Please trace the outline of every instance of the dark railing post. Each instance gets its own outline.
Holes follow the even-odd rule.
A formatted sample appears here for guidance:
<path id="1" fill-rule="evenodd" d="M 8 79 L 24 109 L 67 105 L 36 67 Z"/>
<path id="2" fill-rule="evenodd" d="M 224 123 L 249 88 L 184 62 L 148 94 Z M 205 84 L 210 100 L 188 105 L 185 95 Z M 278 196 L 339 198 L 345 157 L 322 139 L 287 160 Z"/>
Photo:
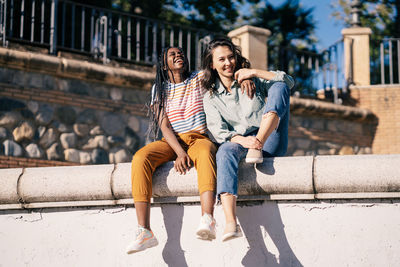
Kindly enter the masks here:
<path id="1" fill-rule="evenodd" d="M 7 0 L 1 0 L 0 9 L 0 35 L 2 39 L 3 48 L 7 46 L 6 35 L 6 27 L 7 9 Z"/>
<path id="2" fill-rule="evenodd" d="M 45 26 L 44 22 L 45 16 L 45 5 L 44 0 L 42 0 L 41 3 L 41 17 L 40 32 L 41 32 L 40 43 L 43 43 L 44 41 L 44 32 Z"/>
<path id="3" fill-rule="evenodd" d="M 157 62 L 157 34 L 158 30 L 157 23 L 153 22 L 153 26 L 152 29 L 153 36 L 152 40 L 153 44 L 152 57 L 152 62 L 155 63 Z"/>
<path id="4" fill-rule="evenodd" d="M 65 38 L 66 22 L 66 4 L 67 3 L 63 2 L 61 8 L 62 6 L 62 12 L 61 29 L 61 47 L 65 47 Z"/>
<path id="5" fill-rule="evenodd" d="M 85 41 L 85 7 L 82 7 L 81 14 L 81 27 L 82 25 L 81 34 L 81 49 L 79 50 L 84 51 Z"/>
<path id="6" fill-rule="evenodd" d="M 50 54 L 56 54 L 57 40 L 57 15 L 56 13 L 58 9 L 58 0 L 52 0 L 51 3 L 51 8 L 50 35 Z"/>
<path id="7" fill-rule="evenodd" d="M 35 0 L 32 0 L 31 11 L 31 32 L 30 41 L 33 42 L 34 42 L 34 34 L 35 18 Z"/>
<path id="8" fill-rule="evenodd" d="M 22 39 L 23 39 L 24 27 L 25 10 L 25 0 L 23 0 L 21 1 L 20 14 L 21 14 L 20 19 L 20 34 L 19 38 Z"/>
<path id="9" fill-rule="evenodd" d="M 113 46 L 112 42 L 113 36 L 113 14 L 110 12 L 108 12 L 105 16 L 106 22 L 105 29 L 108 29 L 108 33 L 104 36 L 107 36 L 107 38 L 108 39 L 104 40 L 104 45 L 106 46 L 106 50 L 105 55 L 107 58 L 107 55 L 112 55 L 112 50 Z M 103 62 L 107 61 L 108 60 L 103 58 Z"/>
<path id="10" fill-rule="evenodd" d="M 117 56 L 120 57 L 121 57 L 122 53 L 122 18 L 119 14 L 118 18 L 117 31 L 116 30 L 117 40 Z"/>
<path id="11" fill-rule="evenodd" d="M 128 17 L 127 26 L 127 59 L 130 60 L 131 60 L 131 50 L 132 46 L 131 41 L 132 43 L 131 23 L 131 19 L 132 18 Z"/>
<path id="12" fill-rule="evenodd" d="M 106 15 L 105 15 L 100 18 L 100 30 L 101 28 L 99 35 L 100 46 L 99 46 L 103 59 L 103 64 L 106 64 L 108 60 L 107 56 L 108 50 L 108 30 L 107 32 L 108 26 L 108 19 Z M 103 36 L 101 36 L 101 32 L 103 32 Z M 101 42 L 101 39 L 103 39 L 103 42 Z"/>
<path id="13" fill-rule="evenodd" d="M 139 18 L 136 22 L 136 61 L 140 61 L 140 35 L 141 37 L 140 32 L 140 22 Z"/>
<path id="14" fill-rule="evenodd" d="M 71 21 L 72 19 L 71 28 L 71 48 L 74 49 L 75 47 L 75 13 L 76 5 L 74 4 L 69 5 L 71 6 Z"/>
<path id="15" fill-rule="evenodd" d="M 189 65 L 189 68 L 193 67 L 191 65 L 191 31 L 188 31 L 187 34 L 187 47 L 186 51 Z"/>

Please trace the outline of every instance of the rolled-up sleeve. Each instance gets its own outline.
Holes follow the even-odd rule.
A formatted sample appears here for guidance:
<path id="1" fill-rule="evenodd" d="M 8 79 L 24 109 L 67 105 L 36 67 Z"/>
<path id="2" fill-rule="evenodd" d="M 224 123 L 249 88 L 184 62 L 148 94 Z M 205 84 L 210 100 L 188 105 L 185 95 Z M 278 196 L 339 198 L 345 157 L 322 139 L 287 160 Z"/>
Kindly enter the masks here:
<path id="1" fill-rule="evenodd" d="M 282 71 L 270 71 L 272 72 L 276 75 L 275 76 L 272 80 L 273 81 L 281 81 L 285 82 L 287 86 L 291 89 L 293 88 L 295 83 L 294 82 L 293 78 L 289 75 Z"/>
<path id="2" fill-rule="evenodd" d="M 210 100 L 210 96 L 207 93 L 204 97 L 203 102 L 204 110 L 206 114 L 206 119 L 207 127 L 210 132 L 218 143 L 223 143 L 230 140 L 234 135 L 237 135 L 237 133 L 233 131 L 229 130 L 228 124 L 225 122 L 220 113 Z"/>

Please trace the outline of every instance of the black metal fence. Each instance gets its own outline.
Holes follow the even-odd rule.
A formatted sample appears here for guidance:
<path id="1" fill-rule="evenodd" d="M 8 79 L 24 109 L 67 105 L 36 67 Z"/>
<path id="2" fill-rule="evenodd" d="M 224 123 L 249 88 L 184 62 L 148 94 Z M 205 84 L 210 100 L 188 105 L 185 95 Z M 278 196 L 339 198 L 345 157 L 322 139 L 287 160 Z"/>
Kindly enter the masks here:
<path id="1" fill-rule="evenodd" d="M 400 38 L 386 38 L 381 41 L 374 42 L 376 41 L 371 42 L 371 84 L 400 84 Z"/>
<path id="2" fill-rule="evenodd" d="M 292 75 L 296 78 L 296 83 L 294 91 L 295 94 L 304 97 L 315 97 L 319 94 L 323 94 L 324 98 L 330 98 L 335 103 L 342 104 L 342 98 L 346 96 L 348 85 L 344 75 L 344 44 L 342 38 L 326 49 L 320 52 L 314 52 L 307 50 L 302 50 L 291 47 L 269 47 L 269 56 L 268 61 L 269 69 L 277 69 L 282 70 Z"/>
<path id="3" fill-rule="evenodd" d="M 110 59 L 144 64 L 154 64 L 162 48 L 168 46 L 181 46 L 186 52 L 192 69 L 200 66 L 201 47 L 205 37 L 218 35 L 211 32 L 164 22 L 122 12 L 75 3 L 67 0 L 0 0 L 0 42 L 7 47 L 8 41 L 26 43 L 31 45 L 49 48 L 49 53 L 54 54 L 58 51 L 68 51 L 85 54 L 98 58 L 106 64 Z"/>

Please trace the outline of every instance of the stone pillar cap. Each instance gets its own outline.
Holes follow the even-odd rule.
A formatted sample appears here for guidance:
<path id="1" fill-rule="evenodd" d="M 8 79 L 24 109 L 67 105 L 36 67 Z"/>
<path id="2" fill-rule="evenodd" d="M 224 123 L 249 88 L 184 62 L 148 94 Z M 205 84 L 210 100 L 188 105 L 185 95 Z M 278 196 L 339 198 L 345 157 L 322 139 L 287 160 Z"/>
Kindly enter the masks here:
<path id="1" fill-rule="evenodd" d="M 366 27 L 354 27 L 350 28 L 346 28 L 341 31 L 341 34 L 344 35 L 366 35 L 366 34 L 370 35 L 372 34 L 372 30 L 370 28 Z"/>
<path id="2" fill-rule="evenodd" d="M 267 29 L 262 28 L 249 25 L 245 25 L 228 33 L 228 36 L 232 38 L 233 37 L 240 35 L 247 32 L 254 34 L 267 36 L 267 37 L 271 35 L 271 31 Z"/>

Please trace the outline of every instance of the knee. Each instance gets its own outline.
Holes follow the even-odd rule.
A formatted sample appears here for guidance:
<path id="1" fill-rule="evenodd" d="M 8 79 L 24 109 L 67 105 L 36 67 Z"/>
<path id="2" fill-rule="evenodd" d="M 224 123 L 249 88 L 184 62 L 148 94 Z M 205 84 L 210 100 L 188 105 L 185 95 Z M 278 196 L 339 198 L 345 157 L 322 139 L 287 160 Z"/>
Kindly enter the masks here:
<path id="1" fill-rule="evenodd" d="M 234 147 L 229 144 L 231 143 L 226 143 L 223 145 L 221 145 L 217 152 L 216 157 L 217 162 L 219 162 L 223 163 L 229 161 L 236 160 L 236 157 L 238 153 L 234 153 Z"/>
<path id="2" fill-rule="evenodd" d="M 279 82 L 274 82 L 272 86 L 270 87 L 268 91 L 268 95 L 272 94 L 281 95 L 286 95 L 290 96 L 290 90 L 288 86 L 287 86 L 285 82 L 277 81 Z"/>
<path id="3" fill-rule="evenodd" d="M 214 144 L 211 141 L 207 140 L 199 140 L 199 148 L 196 152 L 200 158 L 206 158 L 215 157 L 216 152 L 216 148 Z"/>
<path id="4" fill-rule="evenodd" d="M 133 166 L 142 165 L 146 163 L 148 159 L 148 153 L 142 149 L 139 149 L 134 155 L 132 159 L 132 164 Z"/>

